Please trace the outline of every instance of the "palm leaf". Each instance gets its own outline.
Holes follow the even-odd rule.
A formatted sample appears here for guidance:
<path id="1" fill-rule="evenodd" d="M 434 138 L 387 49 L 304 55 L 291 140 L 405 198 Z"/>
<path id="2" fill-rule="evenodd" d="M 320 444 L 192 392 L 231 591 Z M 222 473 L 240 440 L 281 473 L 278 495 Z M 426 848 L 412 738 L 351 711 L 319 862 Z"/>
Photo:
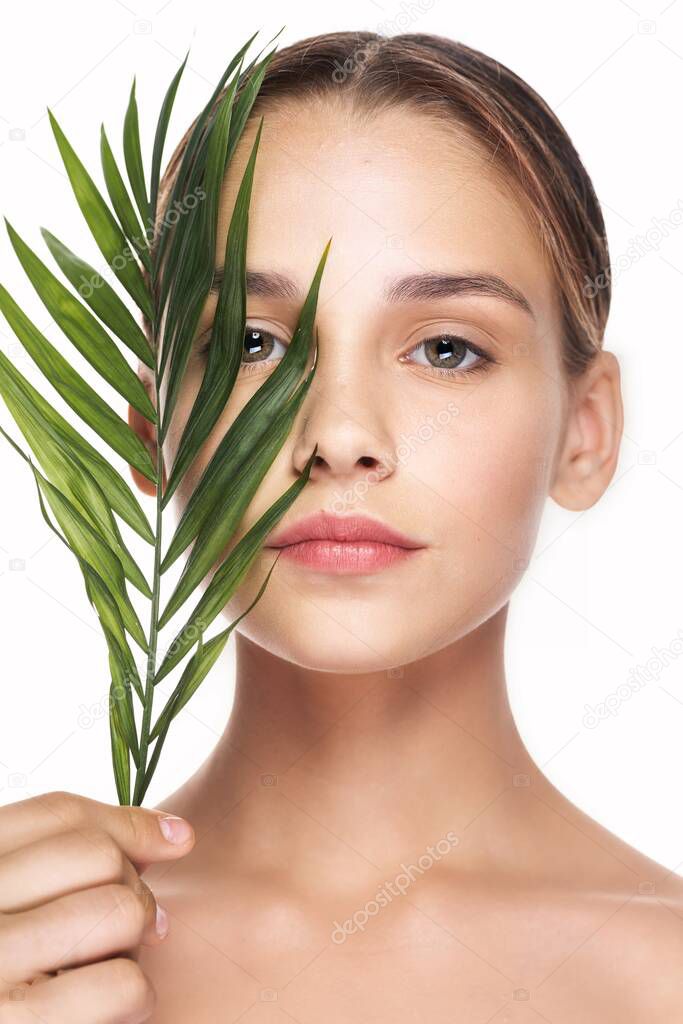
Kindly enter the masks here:
<path id="1" fill-rule="evenodd" d="M 169 123 L 178 87 L 189 56 L 189 49 L 183 61 L 168 87 L 162 106 L 157 126 L 154 140 L 151 173 L 150 200 L 150 213 L 152 224 L 156 223 L 156 216 L 162 157 Z"/>
<path id="2" fill-rule="evenodd" d="M 0 310 L 27 351 L 54 387 L 71 407 L 123 458 L 151 480 L 156 481 L 156 471 L 149 452 L 140 439 L 128 425 L 75 370 L 20 309 L 4 287 L 0 284 Z"/>
<path id="3" fill-rule="evenodd" d="M 142 311 L 149 317 L 153 317 L 153 306 L 140 269 L 113 214 L 65 136 L 54 116 L 48 107 L 49 117 L 53 132 L 77 201 L 94 238 L 107 262 L 123 285 Z"/>
<path id="4" fill-rule="evenodd" d="M 53 256 L 64 274 L 83 299 L 117 338 L 142 360 L 152 370 L 155 366 L 155 359 L 147 338 L 129 310 L 111 287 L 97 272 L 93 267 L 78 257 L 45 228 L 40 230 Z"/>
<path id="5" fill-rule="evenodd" d="M 96 370 L 131 404 L 152 421 L 156 423 L 156 412 L 142 383 L 122 354 L 118 347 L 98 321 L 89 311 L 50 271 L 21 238 L 5 218 L 7 228 L 11 242 L 26 273 L 48 311 L 69 339 Z"/>
<path id="6" fill-rule="evenodd" d="M 241 61 L 257 33 L 255 33 L 240 49 L 230 62 L 218 82 L 211 97 L 198 117 L 189 138 L 182 163 L 173 185 L 168 204 L 172 209 L 180 197 L 190 192 L 187 179 L 191 167 L 196 163 L 200 163 L 198 156 L 200 143 L 204 144 L 206 140 L 205 133 L 206 124 L 213 106 L 229 77 Z M 161 267 L 165 262 L 165 244 L 171 236 L 166 224 L 161 222 L 158 238 L 158 258 L 155 265 Z M 167 112 L 167 98 L 173 86 L 172 82 L 162 107 L 157 136 L 166 131 L 163 121 Z M 158 193 L 158 180 L 152 179 L 152 192 L 155 198 Z M 165 295 L 161 294 L 159 307 L 163 308 L 165 304 Z M 159 167 L 161 162 L 161 157 L 159 153 Z M 179 72 L 184 66 L 186 58 Z"/>
<path id="7" fill-rule="evenodd" d="M 280 451 L 307 394 L 317 367 L 317 341 L 313 342 L 319 286 L 330 243 L 319 260 L 286 355 L 236 416 L 189 495 L 178 525 L 162 559 L 163 512 L 214 429 L 238 379 L 246 319 L 246 257 L 250 200 L 262 126 L 261 119 L 239 187 L 224 247 L 223 276 L 211 333 L 212 343 L 203 378 L 183 430 L 165 492 L 161 488 L 163 440 L 175 413 L 197 327 L 213 283 L 219 208 L 225 174 L 245 128 L 274 50 L 245 61 L 253 36 L 233 56 L 191 131 L 166 194 L 166 207 L 183 211 L 173 222 L 159 205 L 163 152 L 175 98 L 190 52 L 172 78 L 159 111 L 147 178 L 140 135 L 135 78 L 130 92 L 123 127 L 124 179 L 103 126 L 99 129 L 104 194 L 86 170 L 49 109 L 50 124 L 77 202 L 97 247 L 115 276 L 113 283 L 44 228 L 40 232 L 65 281 L 59 280 L 6 220 L 9 238 L 28 279 L 66 340 L 99 378 L 93 387 L 28 317 L 0 283 L 0 311 L 50 386 L 114 454 L 157 486 L 153 524 L 119 471 L 0 353 L 0 394 L 41 469 L 4 430 L 0 433 L 31 467 L 42 517 L 77 560 L 89 602 L 100 623 L 107 650 L 110 746 L 118 802 L 140 804 L 148 790 L 170 727 L 216 663 L 235 627 L 262 597 L 277 561 L 276 557 L 246 610 L 213 638 L 204 635 L 254 566 L 267 536 L 307 484 L 318 446 L 295 482 L 240 536 L 241 524 L 265 476 Z M 157 460 L 104 394 L 102 384 L 157 427 Z M 162 630 L 209 576 L 207 587 L 162 657 L 158 658 Z M 139 567 L 122 533 L 124 525 L 153 546 L 153 563 L 148 574 Z M 190 655 L 167 702 L 153 722 L 154 687 Z M 192 543 L 192 549 L 172 594 L 162 602 L 162 575 Z M 129 363 L 132 353 L 153 377 L 154 402 Z M 127 587 L 152 604 L 146 633 Z M 143 313 L 152 329 L 148 339 L 137 318 Z M 144 658 L 144 672 L 138 669 L 139 650 Z"/>
<path id="8" fill-rule="evenodd" d="M 41 474 L 34 469 L 40 487 L 73 551 L 96 570 L 102 577 L 110 581 L 113 596 L 126 628 L 143 650 L 147 653 L 148 647 L 144 632 L 126 589 L 123 568 L 120 561 L 99 534 L 69 500 Z"/>
<path id="9" fill-rule="evenodd" d="M 151 225 L 149 202 L 145 182 L 139 130 L 136 96 L 136 84 L 134 79 L 132 85 L 128 107 L 125 115 L 123 141 L 125 161 L 129 179 L 141 218 L 145 229 Z"/>
<path id="10" fill-rule="evenodd" d="M 161 628 L 199 585 L 234 533 L 248 506 L 281 447 L 310 385 L 313 374 L 313 370 L 273 422 L 270 430 L 261 435 L 249 459 L 241 464 L 239 470 L 215 505 L 211 518 L 205 521 L 175 589 L 159 621 Z"/>
<path id="11" fill-rule="evenodd" d="M 5 355 L 0 350 L 0 393 L 8 405 L 12 399 L 25 410 L 64 447 L 82 461 L 101 487 L 111 508 L 144 539 L 153 545 L 156 539 L 145 514 L 129 486 L 116 470 L 55 410 L 48 403 L 20 372 L 16 369 Z"/>
<path id="12" fill-rule="evenodd" d="M 212 258 L 213 248 L 207 249 L 195 226 L 197 219 L 205 228 L 206 217 L 198 207 L 182 219 L 172 235 L 167 232 L 160 235 L 159 265 L 166 269 L 159 291 L 159 306 L 167 312 L 165 331 L 161 342 L 162 352 L 160 372 L 164 376 L 169 353 L 175 351 L 173 344 L 178 328 L 178 313 L 189 315 L 190 331 L 194 331 L 199 314 L 195 306 L 185 302 L 184 282 L 187 275 L 193 276 L 198 265 L 205 269 L 200 282 L 200 304 L 205 300 L 213 274 Z M 184 161 L 179 170 L 177 181 L 184 181 L 187 194 L 191 194 L 197 189 L 202 178 L 202 168 L 207 160 L 207 149 L 213 139 L 217 121 L 220 125 L 221 106 L 212 112 L 210 101 L 198 120 L 188 147 L 186 170 Z M 232 87 L 247 76 L 245 86 L 235 103 L 235 112 L 231 121 L 224 164 L 228 164 L 252 106 L 256 95 L 255 81 L 260 84 L 272 52 L 259 65 L 253 62 L 254 70 L 250 73 L 251 65 L 241 76 L 239 68 Z M 230 62 L 229 71 L 242 59 L 244 49 Z M 209 188 L 203 189 L 204 203 L 208 197 L 210 208 L 213 197 Z M 172 282 L 174 294 L 167 306 L 167 298 Z M 175 187 L 171 198 L 177 201 Z M 167 255 L 165 242 L 170 238 Z M 223 77 L 227 80 L 227 70 Z M 174 296 L 180 301 L 174 302 Z"/>
<path id="13" fill-rule="evenodd" d="M 175 408 L 181 384 L 202 309 L 208 297 L 214 274 L 214 255 L 216 244 L 217 217 L 221 186 L 227 166 L 227 144 L 234 94 L 240 77 L 236 74 L 214 118 L 206 151 L 206 163 L 203 184 L 204 199 L 197 207 L 197 215 L 192 222 L 196 229 L 184 236 L 190 243 L 184 255 L 182 273 L 177 274 L 169 297 L 163 346 L 170 345 L 166 403 L 163 412 L 160 436 L 163 443 Z"/>
<path id="14" fill-rule="evenodd" d="M 101 130 L 101 159 L 105 181 L 108 193 L 122 229 L 126 237 L 136 251 L 147 271 L 151 271 L 151 261 L 145 232 L 139 221 L 137 213 L 130 198 L 107 137 L 103 124 Z"/>
<path id="15" fill-rule="evenodd" d="M 231 634 L 240 621 L 249 613 L 261 597 L 266 587 L 276 563 L 280 556 L 278 553 L 256 595 L 247 608 L 225 629 L 203 645 L 203 634 L 200 632 L 197 650 L 186 666 L 179 681 L 150 733 L 150 740 L 158 738 L 141 788 L 140 799 L 143 799 L 160 755 L 170 724 L 196 691 L 217 661 L 224 649 Z"/>
<path id="16" fill-rule="evenodd" d="M 130 756 L 129 749 L 125 736 L 125 729 L 123 724 L 116 692 L 116 685 L 112 675 L 109 704 L 110 710 L 109 720 L 111 743 L 112 760 L 118 799 L 121 805 L 126 805 L 130 803 Z"/>
<path id="17" fill-rule="evenodd" d="M 279 499 L 267 510 L 238 543 L 216 572 L 211 582 L 185 624 L 176 635 L 160 668 L 154 679 L 155 686 L 181 660 L 194 643 L 194 631 L 198 629 L 204 630 L 220 612 L 233 595 L 260 550 L 264 539 L 274 527 L 308 480 L 317 449 L 316 445 L 301 475 Z"/>
<path id="18" fill-rule="evenodd" d="M 8 396 L 5 403 L 41 464 L 48 478 L 71 502 L 108 543 L 121 562 L 125 576 L 148 598 L 152 598 L 152 592 L 124 542 L 112 511 L 100 486 L 77 455 L 64 446 L 58 436 L 43 427 L 39 420 Z"/>
<path id="19" fill-rule="evenodd" d="M 246 319 L 246 250 L 249 208 L 255 160 L 260 138 L 262 124 L 258 130 L 235 204 L 226 240 L 223 281 L 215 311 L 207 366 L 195 404 L 197 415 L 188 419 L 179 443 L 166 493 L 173 493 L 178 483 L 213 428 L 235 383 L 242 359 L 244 323 Z"/>

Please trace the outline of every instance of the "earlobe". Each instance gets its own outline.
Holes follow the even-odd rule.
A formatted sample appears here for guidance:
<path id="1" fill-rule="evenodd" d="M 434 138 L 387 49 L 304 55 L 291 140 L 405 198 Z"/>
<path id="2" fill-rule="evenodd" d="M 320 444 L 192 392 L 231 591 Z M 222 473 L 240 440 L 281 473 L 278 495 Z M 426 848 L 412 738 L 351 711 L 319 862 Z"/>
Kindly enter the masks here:
<path id="1" fill-rule="evenodd" d="M 612 352 L 601 351 L 587 370 L 584 377 L 573 383 L 569 420 L 564 438 L 562 451 L 557 461 L 554 483 L 548 494 L 560 505 L 569 510 L 580 511 L 588 509 L 600 498 L 611 481 L 617 465 L 623 426 L 623 409 L 619 365 L 616 357 Z"/>

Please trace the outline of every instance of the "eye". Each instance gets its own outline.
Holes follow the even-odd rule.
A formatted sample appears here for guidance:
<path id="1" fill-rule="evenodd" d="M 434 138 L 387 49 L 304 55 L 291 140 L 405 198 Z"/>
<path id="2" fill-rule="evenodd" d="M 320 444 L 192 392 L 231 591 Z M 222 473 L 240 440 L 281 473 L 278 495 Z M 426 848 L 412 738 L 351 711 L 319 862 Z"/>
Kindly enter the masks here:
<path id="1" fill-rule="evenodd" d="M 410 356 L 420 356 L 410 361 L 434 369 L 440 375 L 460 376 L 483 372 L 497 361 L 482 349 L 463 337 L 447 333 L 440 333 L 423 340 L 401 358 L 406 359 Z"/>
<path id="2" fill-rule="evenodd" d="M 259 363 L 265 364 L 275 361 L 283 356 L 287 346 L 273 334 L 261 328 L 247 324 L 245 330 L 243 341 L 242 366 Z M 211 345 L 211 329 L 208 330 L 206 342 L 198 349 L 198 355 L 202 356 L 209 352 Z M 281 351 L 278 352 L 278 345 Z"/>

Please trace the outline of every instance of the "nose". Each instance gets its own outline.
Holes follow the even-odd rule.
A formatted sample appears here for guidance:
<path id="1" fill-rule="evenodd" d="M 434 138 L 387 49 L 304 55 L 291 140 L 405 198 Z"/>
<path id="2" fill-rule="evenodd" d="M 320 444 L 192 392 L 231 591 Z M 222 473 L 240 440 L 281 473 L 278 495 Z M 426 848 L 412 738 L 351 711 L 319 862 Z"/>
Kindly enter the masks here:
<path id="1" fill-rule="evenodd" d="M 387 408 L 381 403 L 376 377 L 361 360 L 356 360 L 356 368 L 349 368 L 347 359 L 343 367 L 330 354 L 331 344 L 325 356 L 321 343 L 315 375 L 297 417 L 299 426 L 294 426 L 296 440 L 292 458 L 297 473 L 302 472 L 316 443 L 319 447 L 310 472 L 309 481 L 332 481 L 348 485 L 365 478 L 374 482 L 391 474 L 391 460 L 387 457 L 391 447 Z"/>

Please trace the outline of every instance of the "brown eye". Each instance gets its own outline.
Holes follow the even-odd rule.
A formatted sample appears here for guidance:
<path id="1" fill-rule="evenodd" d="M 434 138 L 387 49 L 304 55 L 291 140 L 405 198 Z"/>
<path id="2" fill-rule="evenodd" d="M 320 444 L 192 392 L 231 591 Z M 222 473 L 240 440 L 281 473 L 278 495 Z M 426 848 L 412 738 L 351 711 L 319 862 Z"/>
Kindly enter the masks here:
<path id="1" fill-rule="evenodd" d="M 244 338 L 244 346 L 242 359 L 243 363 L 261 362 L 268 360 L 272 353 L 277 340 L 272 334 L 258 328 L 253 328 L 247 327 Z"/>
<path id="2" fill-rule="evenodd" d="M 441 334 L 423 340 L 407 354 L 415 363 L 448 373 L 463 374 L 484 368 L 494 360 L 485 352 L 463 338 L 455 335 L 447 334 Z"/>
<path id="3" fill-rule="evenodd" d="M 244 336 L 242 358 L 242 365 L 274 362 L 283 356 L 286 351 L 287 346 L 271 333 L 260 328 L 247 325 Z M 199 355 L 203 356 L 207 354 L 211 346 L 211 331 L 208 331 L 208 338 L 199 350 Z"/>

